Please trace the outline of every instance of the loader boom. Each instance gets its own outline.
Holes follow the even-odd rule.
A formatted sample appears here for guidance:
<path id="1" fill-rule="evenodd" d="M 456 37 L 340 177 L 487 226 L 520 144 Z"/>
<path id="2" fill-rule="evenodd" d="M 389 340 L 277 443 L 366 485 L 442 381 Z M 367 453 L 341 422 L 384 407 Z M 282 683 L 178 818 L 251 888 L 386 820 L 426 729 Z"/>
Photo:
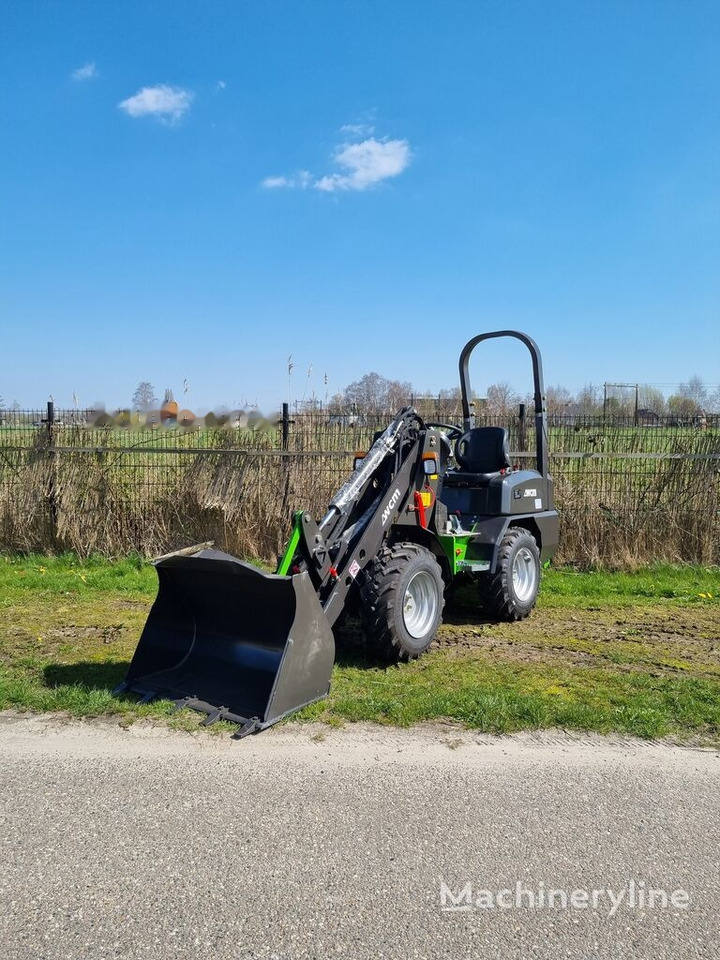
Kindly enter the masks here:
<path id="1" fill-rule="evenodd" d="M 438 431 L 428 430 L 413 408 L 405 408 L 376 440 L 370 450 L 335 495 L 323 520 L 317 525 L 309 513 L 295 513 L 293 531 L 288 548 L 278 567 L 279 572 L 308 570 L 317 590 L 321 605 L 330 624 L 334 624 L 344 608 L 348 592 L 366 566 L 377 554 L 390 529 L 398 524 L 427 529 L 428 516 L 438 503 L 438 489 L 444 465 L 442 439 Z M 415 493 L 422 494 L 430 506 L 420 511 L 415 501 Z"/>

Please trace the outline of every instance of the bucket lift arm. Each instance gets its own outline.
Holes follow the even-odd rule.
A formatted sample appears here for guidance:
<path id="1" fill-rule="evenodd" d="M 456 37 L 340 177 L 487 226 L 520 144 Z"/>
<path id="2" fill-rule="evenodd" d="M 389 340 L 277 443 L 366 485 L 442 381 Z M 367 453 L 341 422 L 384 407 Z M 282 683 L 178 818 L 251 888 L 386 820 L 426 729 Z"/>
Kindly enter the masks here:
<path id="1" fill-rule="evenodd" d="M 348 592 L 364 567 L 377 556 L 388 530 L 395 524 L 426 527 L 431 510 L 443 508 L 437 501 L 438 487 L 447 457 L 440 432 L 427 428 L 412 407 L 404 409 L 376 440 L 367 455 L 357 463 L 354 472 L 336 493 L 323 519 L 317 525 L 308 512 L 295 513 L 293 533 L 277 572 L 283 574 L 308 571 L 316 587 L 323 610 L 331 626 L 343 611 Z"/>

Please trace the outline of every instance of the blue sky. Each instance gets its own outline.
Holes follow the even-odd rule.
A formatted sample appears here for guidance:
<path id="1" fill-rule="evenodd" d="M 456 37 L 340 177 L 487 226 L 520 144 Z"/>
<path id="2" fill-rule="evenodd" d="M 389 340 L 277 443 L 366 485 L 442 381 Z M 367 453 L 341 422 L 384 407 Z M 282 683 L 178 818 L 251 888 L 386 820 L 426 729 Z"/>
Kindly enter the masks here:
<path id="1" fill-rule="evenodd" d="M 421 393 L 455 385 L 457 356 L 466 339 L 480 331 L 514 326 L 533 335 L 543 349 L 547 380 L 573 389 L 607 380 L 675 384 L 696 374 L 714 386 L 720 379 L 720 4 L 713 2 L 483 2 L 407 0 L 204 2 L 23 2 L 6 4 L 0 43 L 0 312 L 0 396 L 38 407 L 51 392 L 59 402 L 127 404 L 139 380 L 171 388 L 193 408 L 256 402 L 267 411 L 284 399 L 332 393 L 371 370 L 412 383 Z M 503 379 L 523 388 L 524 356 L 515 348 L 492 344 L 475 365 L 475 386 Z M 295 365 L 288 387 L 287 356 Z"/>

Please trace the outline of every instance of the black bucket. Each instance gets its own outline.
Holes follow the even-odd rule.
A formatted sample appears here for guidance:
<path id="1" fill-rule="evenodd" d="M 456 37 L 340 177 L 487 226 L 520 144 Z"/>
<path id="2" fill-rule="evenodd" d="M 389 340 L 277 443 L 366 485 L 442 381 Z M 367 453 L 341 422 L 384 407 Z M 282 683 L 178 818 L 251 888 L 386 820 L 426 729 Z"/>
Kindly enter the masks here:
<path id="1" fill-rule="evenodd" d="M 271 575 L 218 550 L 205 550 L 195 555 L 170 557 L 157 563 L 159 590 L 121 690 L 136 691 L 145 701 L 159 696 L 207 713 L 207 722 L 221 718 L 242 724 L 245 734 L 260 729 L 328 694 L 335 651 L 333 634 L 307 573 L 285 576 Z"/>

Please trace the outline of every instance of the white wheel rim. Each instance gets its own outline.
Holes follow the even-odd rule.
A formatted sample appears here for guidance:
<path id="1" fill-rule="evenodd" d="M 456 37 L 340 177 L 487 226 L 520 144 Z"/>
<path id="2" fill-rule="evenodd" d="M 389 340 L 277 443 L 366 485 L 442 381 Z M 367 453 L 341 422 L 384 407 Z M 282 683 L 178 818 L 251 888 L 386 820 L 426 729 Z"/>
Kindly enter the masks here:
<path id="1" fill-rule="evenodd" d="M 403 600 L 403 619 L 405 628 L 410 636 L 417 639 L 423 638 L 431 628 L 435 619 L 438 605 L 437 586 L 435 579 L 428 571 L 420 570 L 411 579 L 407 586 Z"/>
<path id="2" fill-rule="evenodd" d="M 536 561 L 532 552 L 527 547 L 521 547 L 514 556 L 512 568 L 512 579 L 514 591 L 517 599 L 523 603 L 532 599 L 536 593 L 538 582 L 538 573 Z"/>

